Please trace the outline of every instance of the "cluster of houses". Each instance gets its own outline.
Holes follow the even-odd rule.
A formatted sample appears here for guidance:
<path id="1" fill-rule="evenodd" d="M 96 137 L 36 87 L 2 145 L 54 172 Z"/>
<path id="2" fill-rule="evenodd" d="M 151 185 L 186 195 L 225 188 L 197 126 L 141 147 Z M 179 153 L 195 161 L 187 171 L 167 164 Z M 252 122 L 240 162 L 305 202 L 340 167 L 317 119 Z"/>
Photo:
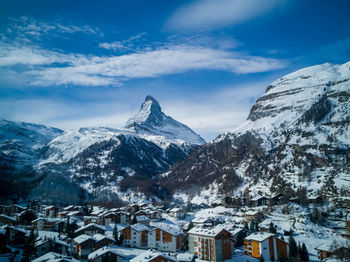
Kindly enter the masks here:
<path id="1" fill-rule="evenodd" d="M 258 211 L 248 211 L 234 214 L 242 220 L 237 224 L 227 224 L 206 216 L 184 220 L 187 213 L 181 208 L 175 208 L 164 210 L 159 207 L 145 204 L 109 209 L 95 206 L 85 207 L 72 205 L 63 207 L 40 205 L 36 203 L 30 203 L 26 207 L 12 204 L 7 206 L 0 205 L 0 242 L 6 245 L 0 245 L 0 253 L 9 246 L 20 249 L 24 247 L 31 233 L 35 232 L 35 238 L 32 244 L 34 261 L 48 261 L 53 258 L 59 261 L 76 261 L 80 260 L 97 261 L 192 261 L 196 258 L 208 261 L 223 261 L 232 257 L 238 238 L 243 236 L 243 246 L 245 254 L 258 259 L 262 257 L 266 260 L 277 261 L 283 257 L 287 258 L 289 254 L 289 244 L 282 238 L 272 233 L 267 232 L 267 228 L 262 226 L 257 233 L 248 230 L 245 224 L 257 224 L 263 220 L 264 215 Z M 173 223 L 173 221 L 181 221 L 181 223 Z"/>

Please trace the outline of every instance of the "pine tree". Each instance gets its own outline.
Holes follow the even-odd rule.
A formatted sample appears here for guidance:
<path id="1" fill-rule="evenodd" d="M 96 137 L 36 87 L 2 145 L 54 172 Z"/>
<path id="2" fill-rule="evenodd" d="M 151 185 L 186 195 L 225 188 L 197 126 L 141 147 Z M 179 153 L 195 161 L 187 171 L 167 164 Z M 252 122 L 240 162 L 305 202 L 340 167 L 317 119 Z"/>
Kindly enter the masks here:
<path id="1" fill-rule="evenodd" d="M 137 223 L 137 220 L 136 215 L 134 215 L 132 221 L 132 225 Z"/>
<path id="2" fill-rule="evenodd" d="M 34 255 L 34 251 L 35 249 L 34 247 L 37 236 L 34 231 L 34 227 L 33 229 L 32 227 L 29 235 L 25 242 L 24 246 L 23 257 L 22 261 L 31 261 L 32 256 Z"/>
<path id="3" fill-rule="evenodd" d="M 277 231 L 276 227 L 273 223 L 272 221 L 269 226 L 269 232 L 275 234 Z"/>
<path id="4" fill-rule="evenodd" d="M 297 258 L 298 254 L 298 250 L 296 242 L 293 237 L 292 234 L 291 234 L 289 238 L 289 258 L 293 260 L 293 259 Z"/>
<path id="5" fill-rule="evenodd" d="M 117 225 L 116 224 L 113 230 L 113 236 L 117 244 L 119 241 L 119 237 Z"/>
<path id="6" fill-rule="evenodd" d="M 303 242 L 301 249 L 300 255 L 301 261 L 306 262 L 310 261 L 309 260 L 309 255 L 305 244 Z"/>

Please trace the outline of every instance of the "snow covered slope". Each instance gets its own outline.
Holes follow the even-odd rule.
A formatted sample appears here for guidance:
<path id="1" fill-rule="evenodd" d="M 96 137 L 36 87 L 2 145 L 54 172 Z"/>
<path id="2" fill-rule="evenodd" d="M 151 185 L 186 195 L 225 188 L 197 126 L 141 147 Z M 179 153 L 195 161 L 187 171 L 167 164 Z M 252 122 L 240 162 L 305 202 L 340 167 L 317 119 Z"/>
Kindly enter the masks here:
<path id="1" fill-rule="evenodd" d="M 0 120 L 0 151 L 3 156 L 11 159 L 19 165 L 30 165 L 36 162 L 40 159 L 40 150 L 49 142 L 54 138 L 61 134 L 63 131 L 59 129 L 40 125 L 22 122 L 16 122 L 4 120 Z"/>
<path id="2" fill-rule="evenodd" d="M 33 170 L 33 165 L 39 162 L 42 156 L 42 151 L 46 144 L 55 137 L 61 134 L 63 131 L 55 128 L 23 122 L 16 122 L 4 120 L 0 120 L 0 168 L 1 172 L 0 177 L 0 197 L 10 198 L 14 194 L 20 193 L 25 194 L 36 182 L 37 177 Z"/>
<path id="3" fill-rule="evenodd" d="M 350 129 L 350 62 L 341 65 L 325 64 L 306 68 L 285 76 L 277 80 L 270 85 L 263 96 L 259 98 L 251 110 L 247 120 L 234 131 L 220 136 L 212 142 L 202 147 L 197 153 L 190 156 L 182 162 L 175 165 L 160 184 L 170 189 L 175 188 L 178 195 L 209 192 L 223 194 L 238 194 L 244 191 L 253 196 L 282 192 L 293 197 L 299 187 L 305 187 L 310 195 L 348 195 L 350 186 Z"/>
<path id="4" fill-rule="evenodd" d="M 103 127 L 82 128 L 75 130 L 67 130 L 49 142 L 43 151 L 43 158 L 36 167 L 37 171 L 42 173 L 49 172 L 59 172 L 70 181 L 80 186 L 96 197 L 108 199 L 119 198 L 124 198 L 125 194 L 120 191 L 140 191 L 144 193 L 160 195 L 164 194 L 153 178 L 158 174 L 167 171 L 172 165 L 186 157 L 188 153 L 194 150 L 205 142 L 201 137 L 186 126 L 167 116 L 163 113 L 159 104 L 153 97 L 147 96 L 138 113 L 128 121 L 125 128 L 118 129 Z"/>

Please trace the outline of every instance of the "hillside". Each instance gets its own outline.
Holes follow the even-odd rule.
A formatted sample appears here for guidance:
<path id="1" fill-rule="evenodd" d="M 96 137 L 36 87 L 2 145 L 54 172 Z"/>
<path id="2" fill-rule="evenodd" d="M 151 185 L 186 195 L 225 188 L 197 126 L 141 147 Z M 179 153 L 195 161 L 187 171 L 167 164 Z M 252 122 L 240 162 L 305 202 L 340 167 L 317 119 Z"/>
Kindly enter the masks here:
<path id="1" fill-rule="evenodd" d="M 246 121 L 234 131 L 221 135 L 203 147 L 183 161 L 174 165 L 170 171 L 162 175 L 161 185 L 179 197 L 200 202 L 217 201 L 217 196 L 247 194 L 252 197 L 260 195 L 269 195 L 275 193 L 283 193 L 294 197 L 298 188 L 305 188 L 308 195 L 341 196 L 349 195 L 350 181 L 350 132 L 349 128 L 350 120 L 350 62 L 342 65 L 325 64 L 306 68 L 287 75 L 275 81 L 269 85 L 264 95 L 260 97 L 252 108 Z"/>

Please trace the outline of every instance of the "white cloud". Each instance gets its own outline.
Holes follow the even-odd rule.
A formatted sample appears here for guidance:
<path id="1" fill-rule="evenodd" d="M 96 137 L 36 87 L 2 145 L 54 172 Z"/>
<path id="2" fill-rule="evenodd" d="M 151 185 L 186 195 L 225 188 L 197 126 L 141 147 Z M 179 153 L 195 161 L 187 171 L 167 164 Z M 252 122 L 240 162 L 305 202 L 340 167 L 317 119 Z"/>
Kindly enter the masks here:
<path id="1" fill-rule="evenodd" d="M 143 32 L 121 41 L 107 42 L 99 43 L 99 47 L 102 48 L 109 50 L 133 50 L 135 45 L 134 42 L 137 42 L 144 36 L 148 34 L 145 32 Z"/>
<path id="2" fill-rule="evenodd" d="M 40 21 L 30 17 L 24 16 L 18 19 L 12 19 L 12 23 L 9 26 L 8 31 L 17 34 L 40 36 L 41 34 L 66 33 L 70 34 L 79 32 L 89 34 L 97 34 L 98 30 L 97 28 L 93 28 L 87 25 L 76 25 L 69 23 L 65 23 L 58 19 L 54 19 L 49 22 L 47 21 Z"/>
<path id="3" fill-rule="evenodd" d="M 273 10 L 277 6 L 285 2 L 285 0 L 196 0 L 196 1 L 180 8 L 173 14 L 167 22 L 166 27 L 172 30 L 189 30 L 208 29 L 224 27 L 224 26 L 240 24 L 256 17 L 261 16 Z"/>
<path id="4" fill-rule="evenodd" d="M 114 85 L 131 78 L 150 78 L 166 75 L 182 73 L 194 70 L 215 70 L 226 71 L 238 74 L 245 74 L 270 71 L 286 67 L 285 61 L 269 58 L 243 55 L 239 53 L 209 48 L 188 46 L 171 46 L 157 49 L 157 50 L 146 51 L 117 56 L 100 57 L 96 56 L 87 56 L 71 54 L 59 55 L 58 53 L 35 50 L 30 51 L 26 48 L 12 50 L 8 56 L 3 56 L 0 60 L 0 65 L 7 66 L 17 64 L 46 65 L 52 63 L 51 66 L 39 67 L 26 71 L 25 73 L 34 77 L 32 84 L 45 86 L 56 85 L 64 85 L 68 84 L 93 86 L 104 85 Z M 54 63 L 63 63 L 60 66 L 54 65 Z"/>

